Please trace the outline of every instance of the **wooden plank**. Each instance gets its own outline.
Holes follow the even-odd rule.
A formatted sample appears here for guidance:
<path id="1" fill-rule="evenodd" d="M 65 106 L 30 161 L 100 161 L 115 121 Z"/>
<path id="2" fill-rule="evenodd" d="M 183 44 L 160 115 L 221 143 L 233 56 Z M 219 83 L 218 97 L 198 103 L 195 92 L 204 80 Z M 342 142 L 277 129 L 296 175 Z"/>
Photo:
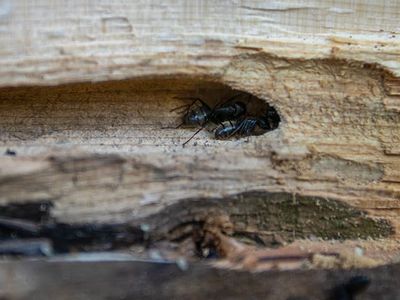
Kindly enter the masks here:
<path id="1" fill-rule="evenodd" d="M 336 57 L 380 64 L 397 73 L 400 65 L 396 57 L 399 50 L 398 23 L 400 7 L 396 1 L 372 1 L 358 0 L 349 2 L 340 0 L 328 1 L 284 0 L 267 3 L 260 0 L 230 1 L 226 0 L 216 3 L 210 0 L 192 2 L 167 0 L 161 4 L 157 1 L 136 2 L 117 0 L 101 3 L 91 0 L 80 1 L 76 0 L 65 3 L 46 0 L 34 2 L 26 0 L 2 0 L 0 8 L 0 86 L 26 84 L 56 84 L 68 82 L 120 79 L 136 76 L 179 73 L 208 75 L 224 73 L 233 56 L 253 52 L 257 49 L 263 52 L 286 57 L 313 58 L 325 58 Z"/>
<path id="2" fill-rule="evenodd" d="M 398 34 L 399 4 L 392 1 L 303 1 L 285 0 L 268 3 L 264 1 L 165 1 L 161 4 L 154 2 L 110 1 L 104 4 L 97 1 L 70 1 L 66 4 L 49 1 L 0 1 L 0 146 L 0 205 L 52 202 L 51 218 L 61 222 L 79 223 L 94 222 L 137 222 L 148 216 L 168 211 L 171 206 L 186 200 L 219 199 L 223 203 L 229 196 L 258 191 L 263 193 L 280 192 L 287 197 L 292 195 L 295 204 L 297 195 L 347 203 L 349 213 L 354 208 L 361 214 L 367 212 L 379 223 L 389 224 L 395 234 L 388 237 L 386 228 L 379 233 L 396 243 L 400 233 L 399 208 L 400 192 L 399 167 L 400 118 L 398 98 L 400 66 L 398 55 L 400 48 Z M 211 127 L 202 131 L 186 148 L 181 145 L 198 129 L 192 128 L 176 128 L 184 116 L 171 110 L 187 102 L 181 97 L 198 95 L 211 106 L 239 92 L 253 96 L 245 106 L 262 107 L 267 102 L 277 110 L 282 122 L 277 129 L 262 135 L 239 139 L 217 140 Z M 304 212 L 300 204 L 297 214 Z"/>
<path id="3" fill-rule="evenodd" d="M 400 276 L 400 265 L 395 265 L 376 268 L 345 271 L 324 270 L 312 271 L 278 272 L 263 272 L 251 273 L 242 271 L 224 270 L 213 268 L 203 264 L 190 264 L 183 269 L 174 263 L 163 263 L 132 261 L 96 261 L 92 262 L 72 261 L 45 262 L 41 261 L 0 262 L 0 296 L 6 299 L 142 299 L 268 299 L 280 300 L 293 299 L 319 300 L 324 299 L 342 300 L 347 299 L 343 292 L 334 294 L 332 291 L 344 286 L 353 276 L 364 276 L 370 281 L 370 285 L 360 295 L 359 299 L 379 299 L 392 300 L 399 299 L 398 277 Z"/>
<path id="4" fill-rule="evenodd" d="M 382 102 L 381 83 L 382 71 L 333 64 L 320 61 L 324 74 L 298 70 L 298 65 L 289 65 L 267 73 L 274 81 L 265 81 L 273 98 L 265 97 L 280 113 L 283 122 L 278 129 L 261 136 L 223 141 L 215 139 L 211 130 L 204 130 L 183 149 L 182 144 L 195 132 L 195 128 L 173 128 L 182 121 L 183 114 L 170 111 L 188 101 L 175 98 L 179 96 L 198 95 L 212 103 L 235 93 L 229 86 L 198 78 L 165 78 L 34 88 L 10 88 L 0 91 L 2 130 L 0 134 L 0 152 L 14 151 L 16 155 L 0 156 L 0 204 L 48 201 L 55 203 L 51 213 L 60 221 L 78 222 L 97 221 L 126 221 L 156 212 L 168 205 L 190 198 L 222 198 L 245 191 L 282 192 L 341 200 L 362 210 L 366 209 L 376 217 L 388 219 L 398 233 L 399 221 L 393 213 L 399 206 L 400 186 L 396 179 L 400 163 L 397 155 L 388 155 L 387 151 L 397 144 L 400 122 L 398 113 L 385 108 Z M 271 59 L 264 68 L 285 64 L 282 59 Z M 303 62 L 301 70 L 318 66 L 313 62 Z M 307 90 L 298 85 L 300 78 L 309 80 Z M 243 64 L 238 62 L 236 69 L 243 71 Z M 365 89 L 365 81 L 372 85 L 371 89 Z M 322 86 L 317 89 L 318 76 Z M 336 77 L 345 71 L 346 77 Z M 239 79 L 241 73 L 232 72 Z M 328 75 L 333 69 L 336 75 Z M 257 88 L 263 81 L 252 87 Z M 341 91 L 334 95 L 333 90 Z M 333 87 L 326 90 L 325 85 Z"/>

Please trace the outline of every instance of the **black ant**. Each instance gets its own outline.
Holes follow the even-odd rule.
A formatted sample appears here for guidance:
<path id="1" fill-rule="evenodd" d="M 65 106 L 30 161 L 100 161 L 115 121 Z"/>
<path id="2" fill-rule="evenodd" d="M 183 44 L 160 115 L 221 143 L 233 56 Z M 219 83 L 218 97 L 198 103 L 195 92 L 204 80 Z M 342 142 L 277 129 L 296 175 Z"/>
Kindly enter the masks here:
<path id="1" fill-rule="evenodd" d="M 213 109 L 206 103 L 202 99 L 198 98 L 185 98 L 194 100 L 191 104 L 182 106 L 174 109 L 173 111 L 185 107 L 187 112 L 184 116 L 183 121 L 177 128 L 183 125 L 195 125 L 202 126 L 182 145 L 184 146 L 191 140 L 210 122 L 216 124 L 221 124 L 226 121 L 232 121 L 236 120 L 246 114 L 246 106 L 243 102 L 237 101 L 231 102 L 236 98 L 241 95 L 239 93 L 225 101 L 219 105 L 217 104 Z M 193 110 L 189 110 L 196 102 L 200 102 L 201 106 Z"/>
<path id="2" fill-rule="evenodd" d="M 236 121 L 235 125 L 227 126 L 222 125 L 215 130 L 215 138 L 220 139 L 225 139 L 235 135 L 240 136 L 258 135 L 277 128 L 281 119 L 276 111 L 273 107 L 268 107 L 266 114 L 262 117 L 247 117 Z"/>
<path id="3" fill-rule="evenodd" d="M 240 102 L 235 102 L 227 104 L 224 104 L 219 107 L 212 109 L 203 101 L 201 99 L 197 99 L 203 104 L 199 109 L 190 111 L 185 115 L 184 120 L 185 125 L 198 125 L 202 126 L 209 122 L 219 124 L 225 121 L 229 121 L 234 120 L 240 117 L 246 113 L 246 107 L 244 103 Z"/>

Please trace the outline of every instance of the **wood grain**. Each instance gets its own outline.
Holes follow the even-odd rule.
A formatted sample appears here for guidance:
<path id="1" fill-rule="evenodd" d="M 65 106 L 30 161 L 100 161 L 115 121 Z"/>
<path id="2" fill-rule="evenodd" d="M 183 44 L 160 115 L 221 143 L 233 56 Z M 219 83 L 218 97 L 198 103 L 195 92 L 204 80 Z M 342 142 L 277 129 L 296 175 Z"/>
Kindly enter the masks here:
<path id="1" fill-rule="evenodd" d="M 90 0 L 81 1 L 75 0 L 65 3 L 48 0 L 31 1 L 27 0 L 1 0 L 0 5 L 0 85 L 42 85 L 74 82 L 119 79 L 148 75 L 175 74 L 213 74 L 222 72 L 234 56 L 245 53 L 251 53 L 258 49 L 264 52 L 284 57 L 313 58 L 326 58 L 335 57 L 379 64 L 398 74 L 400 65 L 397 56 L 399 50 L 398 23 L 400 8 L 398 2 L 387 0 L 378 2 L 361 0 L 351 1 L 336 0 L 332 1 L 283 0 L 266 3 L 260 0 L 227 0 L 215 2 L 211 0 L 193 1 L 176 0 L 156 1 L 138 1 L 118 0 L 102 2 Z"/>
<path id="2" fill-rule="evenodd" d="M 58 220 L 72 222 L 107 221 L 130 221 L 156 213 L 184 199 L 219 198 L 248 191 L 281 192 L 339 200 L 368 213 L 372 218 L 388 220 L 395 229 L 393 240 L 399 237 L 400 181 L 400 102 L 399 98 L 400 46 L 398 35 L 399 4 L 392 1 L 277 1 L 269 3 L 262 1 L 163 1 L 162 5 L 155 1 L 70 1 L 66 4 L 48 0 L 36 1 L 2 1 L 0 6 L 0 152 L 15 151 L 17 155 L 0 156 L 0 204 L 52 201 L 55 205 L 52 213 Z M 188 147 L 181 146 L 194 132 L 194 128 L 176 128 L 183 116 L 170 110 L 188 101 L 176 98 L 194 94 L 214 103 L 238 91 L 253 94 L 252 101 L 266 101 L 276 108 L 282 120 L 278 129 L 261 136 L 220 141 L 214 139 L 211 129 L 202 131 Z"/>
<path id="3" fill-rule="evenodd" d="M 279 272 L 275 271 L 251 273 L 242 271 L 222 270 L 199 264 L 189 264 L 187 269 L 181 269 L 176 263 L 155 263 L 136 261 L 81 261 L 64 261 L 44 262 L 40 261 L 6 262 L 0 263 L 0 296 L 6 299 L 92 299 L 173 299 L 192 298 L 196 299 L 217 298 L 241 299 L 246 298 L 279 299 L 307 299 L 312 300 L 335 299 L 333 291 L 350 280 L 354 276 L 367 276 L 371 283 L 364 292 L 360 293 L 360 299 L 386 299 L 391 300 L 398 299 L 399 289 L 397 282 L 397 278 L 399 274 L 399 264 L 369 269 L 344 271 L 330 270 Z M 95 277 L 92 270 L 96 270 Z"/>

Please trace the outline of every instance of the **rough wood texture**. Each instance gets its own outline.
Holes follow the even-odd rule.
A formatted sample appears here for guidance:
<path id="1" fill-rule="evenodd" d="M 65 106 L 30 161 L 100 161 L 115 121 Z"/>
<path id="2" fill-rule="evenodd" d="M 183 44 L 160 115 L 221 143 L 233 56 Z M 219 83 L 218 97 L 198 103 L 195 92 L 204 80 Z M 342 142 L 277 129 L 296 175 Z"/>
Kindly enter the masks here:
<path id="1" fill-rule="evenodd" d="M 68 4 L 49 0 L 32 1 L 26 0 L 1 0 L 0 5 L 0 81 L 1 85 L 38 84 L 117 79 L 146 75 L 183 73 L 188 74 L 222 74 L 233 56 L 249 52 L 265 52 L 284 57 L 313 58 L 340 58 L 380 64 L 398 74 L 400 66 L 397 56 L 399 48 L 398 27 L 400 4 L 391 0 L 379 1 L 366 0 L 346 1 L 291 0 L 271 1 L 254 0 L 194 1 L 140 1 L 118 0 L 101 2 L 72 0 Z"/>
<path id="2" fill-rule="evenodd" d="M 249 1 L 157 1 L 106 1 L 70 1 L 66 4 L 49 1 L 4 1 L 0 2 L 0 107 L 0 150 L 6 154 L 7 149 L 17 152 L 17 157 L 5 156 L 0 158 L 0 204 L 49 200 L 55 203 L 53 213 L 58 219 L 70 222 L 120 220 L 130 220 L 160 211 L 166 206 L 187 198 L 221 197 L 246 191 L 281 191 L 295 195 L 299 194 L 341 200 L 378 218 L 386 218 L 395 228 L 395 237 L 399 237 L 400 183 L 400 78 L 398 24 L 400 4 L 392 1 Z M 180 145 L 196 130 L 164 128 L 179 124 L 181 116 L 170 110 L 186 102 L 175 96 L 198 95 L 213 103 L 234 93 L 230 88 L 250 93 L 273 105 L 282 117 L 281 127 L 262 136 L 238 140 L 218 141 L 206 130 L 197 136 L 195 142 L 184 148 Z M 51 87 L 44 86 L 74 82 L 114 80 L 131 79 L 98 83 L 80 83 Z M 19 85 L 45 85 L 41 87 L 9 87 Z"/>
<path id="3" fill-rule="evenodd" d="M 370 269 L 346 271 L 318 270 L 319 271 L 271 272 L 265 272 L 253 273 L 214 269 L 204 265 L 194 264 L 183 270 L 177 264 L 155 263 L 128 261 L 82 262 L 48 262 L 18 262 L 0 263 L 0 297 L 11 300 L 24 299 L 211 299 L 261 299 L 286 300 L 290 299 L 325 300 L 351 299 L 342 294 L 341 298 L 335 292 L 353 276 L 367 276 L 371 284 L 355 299 L 376 300 L 374 299 L 391 300 L 399 299 L 398 277 L 400 272 L 399 265 L 395 265 Z M 96 270 L 96 276 L 93 276 L 93 270 Z"/>

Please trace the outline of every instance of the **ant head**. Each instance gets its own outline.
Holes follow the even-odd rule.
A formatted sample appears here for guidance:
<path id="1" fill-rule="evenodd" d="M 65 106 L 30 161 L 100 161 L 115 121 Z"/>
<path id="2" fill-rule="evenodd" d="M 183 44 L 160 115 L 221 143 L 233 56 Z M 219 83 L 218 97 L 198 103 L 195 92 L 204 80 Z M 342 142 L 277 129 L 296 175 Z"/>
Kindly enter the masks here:
<path id="1" fill-rule="evenodd" d="M 192 110 L 188 112 L 185 116 L 184 121 L 185 124 L 190 125 L 198 125 L 202 126 L 203 125 L 208 121 L 208 117 L 206 113 L 201 109 L 196 109 L 198 110 Z"/>

